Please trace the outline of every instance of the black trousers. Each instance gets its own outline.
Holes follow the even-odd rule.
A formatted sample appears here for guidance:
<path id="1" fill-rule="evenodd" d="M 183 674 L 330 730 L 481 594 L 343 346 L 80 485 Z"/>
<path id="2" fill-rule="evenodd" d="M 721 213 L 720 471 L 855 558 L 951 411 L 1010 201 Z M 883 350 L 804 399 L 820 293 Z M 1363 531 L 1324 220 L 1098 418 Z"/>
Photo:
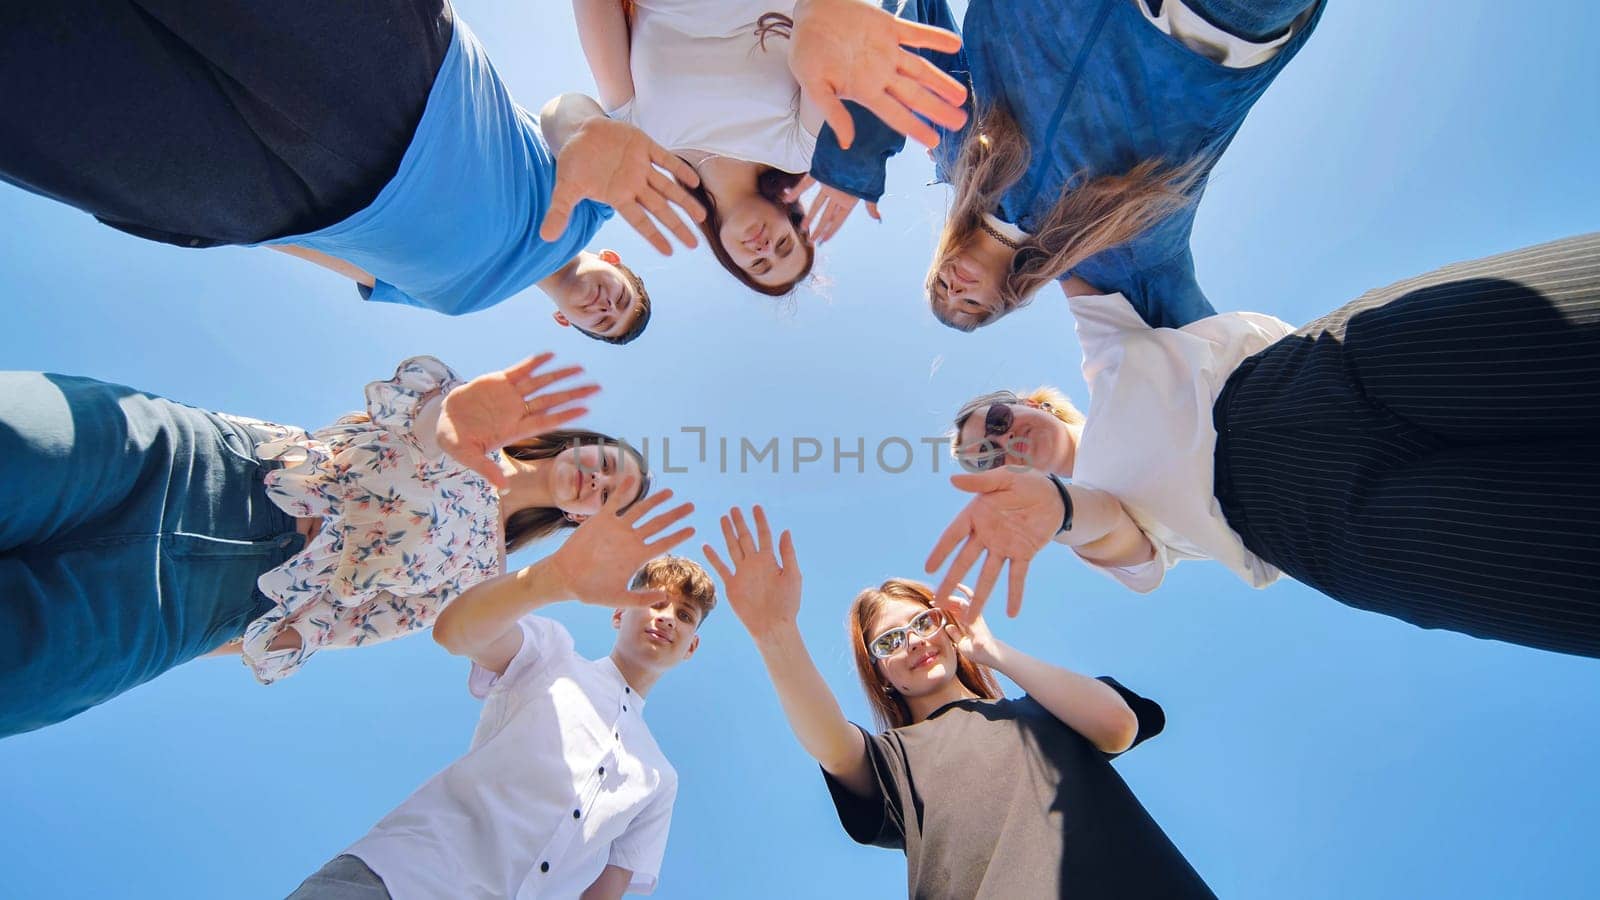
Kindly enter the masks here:
<path id="1" fill-rule="evenodd" d="M 311 231 L 342 220 L 370 203 L 393 176 L 415 131 L 451 37 L 450 9 L 440 0 L 2 0 L 0 12 L 0 179 L 89 212 L 107 224 L 150 239 L 196 247 L 249 242 Z"/>
<path id="2" fill-rule="evenodd" d="M 1251 357 L 1230 377 L 1216 404 L 1216 493 L 1224 514 L 1252 552 L 1341 602 L 1417 624 L 1566 653 L 1600 657 L 1600 235 L 1588 235 L 1456 265 L 1370 293 Z"/>

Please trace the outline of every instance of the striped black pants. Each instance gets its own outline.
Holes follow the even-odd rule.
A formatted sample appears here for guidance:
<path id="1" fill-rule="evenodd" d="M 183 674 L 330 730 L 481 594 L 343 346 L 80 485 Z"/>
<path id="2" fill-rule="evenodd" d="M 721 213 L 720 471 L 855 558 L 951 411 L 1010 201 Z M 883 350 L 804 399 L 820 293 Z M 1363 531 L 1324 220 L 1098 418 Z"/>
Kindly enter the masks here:
<path id="1" fill-rule="evenodd" d="M 1217 402 L 1216 493 L 1224 514 L 1252 552 L 1342 603 L 1431 627 L 1560 652 L 1600 657 L 1600 234 L 1568 239 L 1454 266 L 1368 293 L 1248 359 L 1229 379 Z"/>

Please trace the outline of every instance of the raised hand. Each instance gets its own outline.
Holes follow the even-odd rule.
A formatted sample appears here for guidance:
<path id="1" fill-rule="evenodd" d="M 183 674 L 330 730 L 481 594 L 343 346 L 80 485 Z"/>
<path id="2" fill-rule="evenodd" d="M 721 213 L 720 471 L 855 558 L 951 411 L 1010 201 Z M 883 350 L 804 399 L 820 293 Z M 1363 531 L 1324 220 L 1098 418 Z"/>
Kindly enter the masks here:
<path id="1" fill-rule="evenodd" d="M 633 496 L 638 480 L 630 475 L 617 490 L 613 491 L 599 512 L 580 525 L 550 558 L 550 566 L 562 591 L 584 603 L 609 607 L 648 606 L 669 598 L 668 592 L 657 590 L 630 590 L 627 582 L 648 560 L 667 552 L 694 535 L 694 527 L 685 527 L 658 539 L 650 540 L 694 512 L 692 503 L 683 503 L 646 520 L 644 519 L 673 496 L 672 490 L 660 490 L 623 511 L 624 498 Z"/>
<path id="2" fill-rule="evenodd" d="M 955 475 L 950 479 L 953 486 L 976 495 L 944 531 L 926 561 L 925 571 L 935 574 L 954 550 L 956 554 L 934 595 L 946 598 L 983 555 L 983 563 L 966 618 L 979 616 L 1004 567 L 1009 569 L 1007 615 L 1016 616 L 1020 610 L 1027 571 L 1032 558 L 1055 537 L 1065 513 L 1059 492 L 1047 476 L 1036 471 L 1002 468 L 980 473 Z"/>
<path id="3" fill-rule="evenodd" d="M 800 604 L 802 580 L 790 532 L 782 532 L 774 552 L 771 531 L 763 508 L 758 505 L 753 508 L 754 534 L 737 506 L 720 519 L 729 560 L 727 564 L 708 543 L 702 548 L 707 560 L 722 579 L 729 604 L 743 625 L 758 641 L 774 632 L 795 625 Z"/>
<path id="4" fill-rule="evenodd" d="M 970 588 L 962 584 L 957 586 L 956 592 L 948 596 L 940 605 L 958 618 L 956 645 L 959 652 L 977 664 L 994 667 L 998 661 L 997 642 L 982 616 L 970 612 L 972 593 Z"/>
<path id="5" fill-rule="evenodd" d="M 842 147 L 849 148 L 854 136 L 853 124 L 842 100 L 855 100 L 879 117 L 886 125 L 930 148 L 938 143 L 938 133 L 923 118 L 949 129 L 959 129 L 966 121 L 964 85 L 906 47 L 953 53 L 961 47 L 961 36 L 942 29 L 902 20 L 864 0 L 802 0 L 795 6 L 790 68 L 804 91 L 822 111 Z"/>
<path id="6" fill-rule="evenodd" d="M 541 394 L 549 387 L 582 373 L 582 367 L 571 366 L 542 373 L 537 371 L 553 358 L 553 353 L 539 354 L 504 370 L 482 375 L 452 390 L 443 398 L 435 432 L 435 443 L 447 454 L 500 489 L 507 487 L 507 476 L 487 454 L 515 442 L 557 429 L 585 415 L 586 407 L 572 405 L 600 391 L 594 383 Z"/>
<path id="7" fill-rule="evenodd" d="M 815 244 L 821 244 L 836 234 L 859 202 L 860 198 L 827 185 L 819 185 L 816 193 L 811 200 L 800 227 L 805 231 Z M 882 219 L 876 202 L 867 202 L 866 207 L 868 216 L 881 223 Z"/>
<path id="8" fill-rule="evenodd" d="M 561 148 L 557 161 L 557 180 L 548 211 L 539 231 L 541 239 L 554 242 L 565 231 L 572 211 L 585 198 L 608 204 L 663 255 L 672 255 L 672 246 L 650 219 L 651 215 L 689 248 L 697 247 L 695 232 L 673 211 L 673 203 L 697 222 L 705 221 L 706 209 L 683 188 L 700 184 L 697 173 L 684 160 L 657 144 L 636 127 L 598 115 L 586 120 Z"/>

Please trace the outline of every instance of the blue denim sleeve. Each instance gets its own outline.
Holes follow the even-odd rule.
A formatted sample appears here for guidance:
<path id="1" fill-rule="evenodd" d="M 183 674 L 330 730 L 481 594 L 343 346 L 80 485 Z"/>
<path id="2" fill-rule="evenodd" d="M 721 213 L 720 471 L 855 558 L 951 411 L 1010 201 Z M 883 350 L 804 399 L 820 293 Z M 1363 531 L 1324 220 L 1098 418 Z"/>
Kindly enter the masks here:
<path id="1" fill-rule="evenodd" d="M 880 200 L 885 187 L 887 160 L 904 148 L 905 138 L 868 110 L 852 102 L 846 102 L 855 130 L 855 138 L 849 150 L 841 148 L 831 126 L 824 126 L 818 137 L 811 168 L 811 176 L 820 182 L 870 202 Z M 882 7 L 900 18 L 954 31 L 960 30 L 946 0 L 880 0 Z M 919 49 L 918 54 L 931 61 L 943 71 L 964 82 L 968 81 L 968 67 L 964 53 L 944 54 Z"/>
<path id="2" fill-rule="evenodd" d="M 1126 297 L 1145 322 L 1154 328 L 1164 327 L 1178 328 L 1217 313 L 1198 283 L 1194 268 L 1192 253 L 1186 249 L 1165 263 L 1138 271 L 1131 289 L 1124 291 Z"/>

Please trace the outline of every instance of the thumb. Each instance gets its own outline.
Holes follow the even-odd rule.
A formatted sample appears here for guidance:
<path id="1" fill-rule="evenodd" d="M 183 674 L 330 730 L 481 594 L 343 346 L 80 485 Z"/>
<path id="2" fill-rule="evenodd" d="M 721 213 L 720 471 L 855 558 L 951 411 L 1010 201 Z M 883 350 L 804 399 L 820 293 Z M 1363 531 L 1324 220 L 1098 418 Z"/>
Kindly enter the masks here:
<path id="1" fill-rule="evenodd" d="M 496 462 L 490 459 L 485 455 L 469 451 L 460 455 L 450 454 L 461 464 L 481 476 L 495 488 L 503 490 L 509 485 L 505 474 Z"/>
<path id="2" fill-rule="evenodd" d="M 571 214 L 578 202 L 582 199 L 580 190 L 567 180 L 559 180 L 551 198 L 549 208 L 540 228 L 539 235 L 543 241 L 552 242 L 558 239 L 566 230 Z"/>
<path id="3" fill-rule="evenodd" d="M 848 110 L 834 92 L 827 90 L 825 91 L 812 91 L 811 95 L 814 102 L 821 106 L 824 117 L 829 126 L 834 130 L 836 139 L 841 149 L 848 149 L 854 141 L 854 126 Z"/>
<path id="4" fill-rule="evenodd" d="M 792 202 L 796 200 L 816 183 L 808 172 L 792 187 L 785 193 L 784 198 L 786 202 Z"/>
<path id="5" fill-rule="evenodd" d="M 869 216 L 875 220 L 881 222 L 882 218 L 876 202 L 869 202 L 866 207 Z"/>
<path id="6" fill-rule="evenodd" d="M 951 484 L 959 490 L 977 494 L 988 493 L 1008 487 L 1014 482 L 1016 475 L 1005 467 L 1000 467 L 982 472 L 974 473 L 964 473 L 953 475 L 950 480 Z"/>
<path id="7" fill-rule="evenodd" d="M 673 598 L 672 593 L 662 590 L 630 590 L 619 598 L 618 602 L 625 606 L 636 607 L 647 607 L 666 602 L 670 602 Z"/>

